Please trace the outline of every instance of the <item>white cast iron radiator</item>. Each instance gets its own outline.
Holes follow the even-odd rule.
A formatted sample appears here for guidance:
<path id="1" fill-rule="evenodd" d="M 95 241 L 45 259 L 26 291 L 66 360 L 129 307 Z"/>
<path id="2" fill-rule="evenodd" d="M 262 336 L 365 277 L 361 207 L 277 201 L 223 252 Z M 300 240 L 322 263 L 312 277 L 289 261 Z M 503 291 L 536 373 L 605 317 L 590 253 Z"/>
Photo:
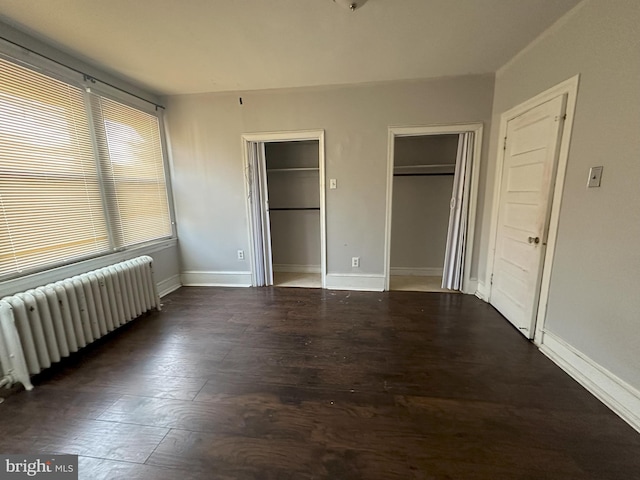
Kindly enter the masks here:
<path id="1" fill-rule="evenodd" d="M 160 302 L 153 276 L 151 256 L 142 256 L 4 298 L 0 302 L 0 386 L 9 386 L 21 382 L 28 391 L 33 388 L 29 378 L 58 361 L 142 314 L 153 309 L 160 310 Z"/>

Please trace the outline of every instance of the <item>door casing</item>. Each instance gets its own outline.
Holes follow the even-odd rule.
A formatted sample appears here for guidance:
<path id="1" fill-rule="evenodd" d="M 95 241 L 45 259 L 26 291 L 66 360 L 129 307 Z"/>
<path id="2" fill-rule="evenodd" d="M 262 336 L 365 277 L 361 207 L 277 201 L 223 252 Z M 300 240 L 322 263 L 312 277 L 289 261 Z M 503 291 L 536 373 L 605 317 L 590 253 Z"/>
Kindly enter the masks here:
<path id="1" fill-rule="evenodd" d="M 245 174 L 245 192 L 246 208 L 248 223 L 248 245 L 250 245 L 250 260 L 252 280 L 252 285 L 257 286 L 254 247 L 254 235 L 252 218 L 253 214 L 251 207 L 249 176 L 249 152 L 250 144 L 259 142 L 263 143 L 312 140 L 318 141 L 319 149 L 319 186 L 320 202 L 321 268 L 322 288 L 326 288 L 326 218 L 325 185 L 325 151 L 324 130 L 305 130 L 301 131 L 291 131 L 256 133 L 249 133 L 241 135 L 242 143 L 243 166 Z"/>
<path id="2" fill-rule="evenodd" d="M 385 230 L 385 255 L 384 262 L 385 290 L 388 291 L 390 287 L 390 269 L 392 213 L 393 185 L 393 174 L 396 137 L 459 134 L 470 132 L 474 132 L 474 141 L 472 165 L 469 193 L 469 206 L 467 235 L 465 243 L 465 263 L 461 291 L 468 294 L 475 294 L 477 286 L 477 281 L 470 278 L 470 269 L 473 251 L 478 190 L 480 162 L 482 147 L 483 123 L 472 123 L 470 124 L 454 124 L 404 127 L 400 126 L 393 126 L 388 129 L 387 187 Z"/>

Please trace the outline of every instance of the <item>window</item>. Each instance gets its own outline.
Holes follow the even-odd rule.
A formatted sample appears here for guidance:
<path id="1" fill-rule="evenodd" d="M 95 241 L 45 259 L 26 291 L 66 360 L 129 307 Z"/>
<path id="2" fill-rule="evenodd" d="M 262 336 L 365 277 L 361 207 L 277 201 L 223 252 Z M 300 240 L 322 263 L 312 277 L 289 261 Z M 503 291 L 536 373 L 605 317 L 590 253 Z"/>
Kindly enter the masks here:
<path id="1" fill-rule="evenodd" d="M 173 236 L 167 193 L 159 117 L 138 109 L 0 58 L 0 278 L 31 272 L 155 240 Z"/>
<path id="2" fill-rule="evenodd" d="M 94 113 L 98 120 L 96 129 L 110 222 L 116 246 L 129 246 L 158 238 L 170 236 L 172 231 L 167 196 L 159 125 L 157 117 L 103 97 L 95 97 L 93 101 Z"/>

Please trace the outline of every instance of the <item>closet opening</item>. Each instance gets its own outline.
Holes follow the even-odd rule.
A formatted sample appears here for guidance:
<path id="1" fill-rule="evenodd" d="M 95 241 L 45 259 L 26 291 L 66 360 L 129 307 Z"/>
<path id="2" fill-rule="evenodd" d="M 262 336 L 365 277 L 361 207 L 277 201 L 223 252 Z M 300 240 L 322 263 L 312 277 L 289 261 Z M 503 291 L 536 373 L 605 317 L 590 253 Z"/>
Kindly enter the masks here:
<path id="1" fill-rule="evenodd" d="M 475 293 L 476 282 L 471 281 L 469 268 L 472 252 L 475 217 L 475 201 L 477 194 L 477 165 L 480 154 L 482 126 L 476 124 L 461 126 L 390 128 L 387 212 L 386 289 L 391 290 Z"/>
<path id="2" fill-rule="evenodd" d="M 250 228 L 252 276 L 254 286 L 323 288 L 325 283 L 324 159 L 322 133 L 305 132 L 284 134 L 244 135 L 248 202 L 251 224 Z"/>

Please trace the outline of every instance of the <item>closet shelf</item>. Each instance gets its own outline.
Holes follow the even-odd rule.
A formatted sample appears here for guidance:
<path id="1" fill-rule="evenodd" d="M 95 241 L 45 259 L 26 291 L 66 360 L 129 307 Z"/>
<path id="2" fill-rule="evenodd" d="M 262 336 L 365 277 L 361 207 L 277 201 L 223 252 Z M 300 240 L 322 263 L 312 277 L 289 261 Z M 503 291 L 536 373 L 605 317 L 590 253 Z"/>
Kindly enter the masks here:
<path id="1" fill-rule="evenodd" d="M 281 207 L 279 208 L 271 208 L 268 210 L 273 211 L 294 211 L 311 210 L 315 210 L 319 211 L 321 207 Z"/>
<path id="2" fill-rule="evenodd" d="M 319 171 L 319 167 L 293 167 L 291 168 L 277 168 L 267 169 L 268 174 L 269 173 L 274 172 L 293 172 L 314 171 Z"/>
<path id="3" fill-rule="evenodd" d="M 431 164 L 429 165 L 398 166 L 394 167 L 393 176 L 409 176 L 454 175 L 455 171 L 455 164 Z"/>

